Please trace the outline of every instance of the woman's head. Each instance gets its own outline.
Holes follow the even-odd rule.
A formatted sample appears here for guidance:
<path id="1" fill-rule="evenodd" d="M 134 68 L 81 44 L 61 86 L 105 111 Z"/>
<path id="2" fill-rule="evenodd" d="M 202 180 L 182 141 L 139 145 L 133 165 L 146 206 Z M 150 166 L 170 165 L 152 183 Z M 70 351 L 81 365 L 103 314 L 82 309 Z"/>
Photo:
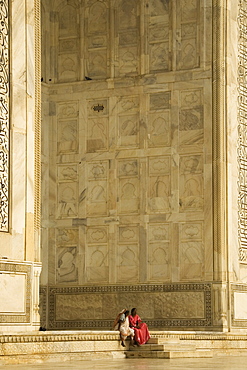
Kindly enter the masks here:
<path id="1" fill-rule="evenodd" d="M 131 311 L 131 316 L 135 316 L 136 314 L 136 308 L 132 308 Z"/>

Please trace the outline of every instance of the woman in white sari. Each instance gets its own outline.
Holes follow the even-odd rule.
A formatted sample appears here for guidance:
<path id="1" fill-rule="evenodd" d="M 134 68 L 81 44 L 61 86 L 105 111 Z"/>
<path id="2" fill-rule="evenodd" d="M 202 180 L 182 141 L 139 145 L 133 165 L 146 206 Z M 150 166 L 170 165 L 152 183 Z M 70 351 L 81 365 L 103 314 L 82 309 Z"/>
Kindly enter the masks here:
<path id="1" fill-rule="evenodd" d="M 134 331 L 133 329 L 129 327 L 129 317 L 128 319 L 129 314 L 129 310 L 123 309 L 118 315 L 114 323 L 114 330 L 118 330 L 120 331 L 121 345 L 126 348 L 125 341 L 129 335 L 130 337 L 130 341 L 131 345 L 134 345 Z"/>

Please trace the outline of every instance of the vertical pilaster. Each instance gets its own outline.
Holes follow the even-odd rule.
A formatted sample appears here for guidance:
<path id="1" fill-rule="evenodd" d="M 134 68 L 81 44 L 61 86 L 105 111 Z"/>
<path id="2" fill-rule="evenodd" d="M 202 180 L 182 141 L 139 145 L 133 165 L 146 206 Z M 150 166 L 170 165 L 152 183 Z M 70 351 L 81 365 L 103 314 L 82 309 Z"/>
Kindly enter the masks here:
<path id="1" fill-rule="evenodd" d="M 213 171 L 214 209 L 214 280 L 222 281 L 226 281 L 227 259 L 226 218 L 227 209 L 226 208 L 226 188 L 227 184 L 226 179 L 226 138 L 225 95 L 225 53 L 226 31 L 226 0 L 214 0 L 213 5 L 213 89 Z"/>
<path id="2" fill-rule="evenodd" d="M 228 298 L 222 293 L 227 290 L 226 286 L 227 282 L 227 260 L 228 256 L 227 227 L 227 170 L 226 121 L 226 47 L 226 0 L 214 0 L 213 3 L 213 94 L 212 98 L 213 114 L 213 208 L 213 212 L 214 218 L 213 222 L 214 238 L 214 281 L 221 283 L 215 290 L 214 302 L 218 301 L 218 307 L 216 311 L 214 309 L 214 323 L 221 326 L 227 330 L 226 299 Z"/>

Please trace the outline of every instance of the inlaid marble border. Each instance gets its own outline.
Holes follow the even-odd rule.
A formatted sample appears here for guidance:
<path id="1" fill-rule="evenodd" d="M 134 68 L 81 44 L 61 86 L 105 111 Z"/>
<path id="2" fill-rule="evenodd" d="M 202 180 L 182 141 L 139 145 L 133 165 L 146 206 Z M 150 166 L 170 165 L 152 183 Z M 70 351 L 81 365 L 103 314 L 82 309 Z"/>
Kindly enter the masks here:
<path id="1" fill-rule="evenodd" d="M 47 307 L 47 287 L 43 286 L 40 287 L 39 296 L 39 306 L 40 322 L 40 326 L 46 328 L 47 324 L 46 326 Z"/>
<path id="2" fill-rule="evenodd" d="M 9 63 L 9 0 L 4 0 L 0 2 L 0 19 L 1 23 L 0 36 L 1 43 L 0 44 L 0 52 L 1 56 L 0 61 L 0 77 L 1 81 L 0 88 L 0 197 L 1 201 L 0 214 L 0 232 L 8 232 L 9 228 L 9 133 Z"/>
<path id="3" fill-rule="evenodd" d="M 7 273 L 20 273 L 25 274 L 26 278 L 25 301 L 25 313 L 23 314 L 0 314 L 0 323 L 3 324 L 16 323 L 14 324 L 21 323 L 30 323 L 31 311 L 31 271 L 32 265 L 14 263 L 10 262 L 5 262 L 7 263 L 0 263 L 0 272 L 2 273 L 6 272 Z"/>
<path id="4" fill-rule="evenodd" d="M 48 292 L 49 298 L 49 309 L 48 328 L 53 330 L 58 329 L 95 329 L 106 330 L 112 328 L 112 320 L 99 319 L 101 320 L 59 321 L 56 320 L 56 295 L 76 294 L 74 295 L 88 293 L 96 294 L 123 293 L 130 293 L 134 292 L 139 293 L 151 293 L 184 292 L 204 292 L 204 318 L 186 318 L 166 319 L 144 320 L 151 328 L 159 328 L 170 327 L 174 328 L 185 327 L 208 327 L 212 326 L 212 285 L 209 283 L 205 284 L 195 283 L 184 284 L 148 285 L 140 285 L 122 286 L 118 285 L 110 286 L 95 286 L 73 287 L 62 287 L 58 288 L 54 287 L 50 287 Z"/>
<path id="5" fill-rule="evenodd" d="M 247 73 L 246 59 L 247 49 L 247 30 L 246 26 L 247 20 L 247 0 L 239 0 L 238 27 L 238 100 L 238 157 L 239 173 L 238 190 L 239 194 L 238 199 L 238 234 L 240 247 L 239 250 L 239 260 L 243 263 L 247 264 L 247 186 L 246 177 L 247 171 L 247 161 L 246 157 L 247 153 L 246 126 L 247 128 L 247 105 L 246 107 L 247 95 L 246 79 Z"/>

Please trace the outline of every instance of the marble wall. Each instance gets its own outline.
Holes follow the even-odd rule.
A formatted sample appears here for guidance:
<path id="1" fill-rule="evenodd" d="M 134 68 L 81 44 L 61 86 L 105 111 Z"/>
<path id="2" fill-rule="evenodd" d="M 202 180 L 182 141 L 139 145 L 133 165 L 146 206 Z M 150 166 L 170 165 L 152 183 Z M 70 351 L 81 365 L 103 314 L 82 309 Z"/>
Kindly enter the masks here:
<path id="1" fill-rule="evenodd" d="M 213 105 L 214 87 L 212 29 L 218 25 L 218 19 L 211 2 L 199 0 L 99 1 L 52 1 L 42 0 L 43 111 L 42 156 L 43 171 L 42 236 L 42 254 L 43 268 L 42 279 L 43 321 L 49 328 L 108 327 L 116 312 L 124 306 L 138 306 L 140 312 L 153 328 L 178 327 L 222 329 L 227 321 L 227 282 L 222 283 L 218 270 L 226 275 L 227 265 L 216 264 L 225 255 L 218 255 L 213 232 L 217 211 L 215 207 L 214 164 L 215 125 Z M 178 308 L 175 313 L 172 308 L 177 304 Z"/>
<path id="2" fill-rule="evenodd" d="M 36 108 L 40 108 L 40 94 L 37 93 L 40 80 L 37 70 L 40 60 L 35 54 L 39 45 L 36 31 L 39 15 L 35 21 L 35 15 L 39 14 L 38 1 L 24 1 L 18 0 L 11 3 L 3 0 L 0 5 L 1 27 L 1 41 L 0 45 L 1 57 L 1 79 L 0 96 L 1 106 L 0 139 L 1 173 L 0 177 L 1 187 L 0 196 L 1 200 L 0 211 L 1 224 L 0 229 L 0 289 L 1 293 L 0 316 L 0 332 L 10 332 L 38 330 L 39 324 L 39 277 L 41 270 L 39 255 L 39 232 L 40 226 L 36 225 L 37 213 L 35 209 L 35 203 L 37 199 L 37 189 L 34 184 L 38 177 L 37 164 L 34 154 L 39 152 L 36 143 L 36 136 L 41 124 L 37 120 Z M 35 129 L 35 120 L 37 124 Z"/>

